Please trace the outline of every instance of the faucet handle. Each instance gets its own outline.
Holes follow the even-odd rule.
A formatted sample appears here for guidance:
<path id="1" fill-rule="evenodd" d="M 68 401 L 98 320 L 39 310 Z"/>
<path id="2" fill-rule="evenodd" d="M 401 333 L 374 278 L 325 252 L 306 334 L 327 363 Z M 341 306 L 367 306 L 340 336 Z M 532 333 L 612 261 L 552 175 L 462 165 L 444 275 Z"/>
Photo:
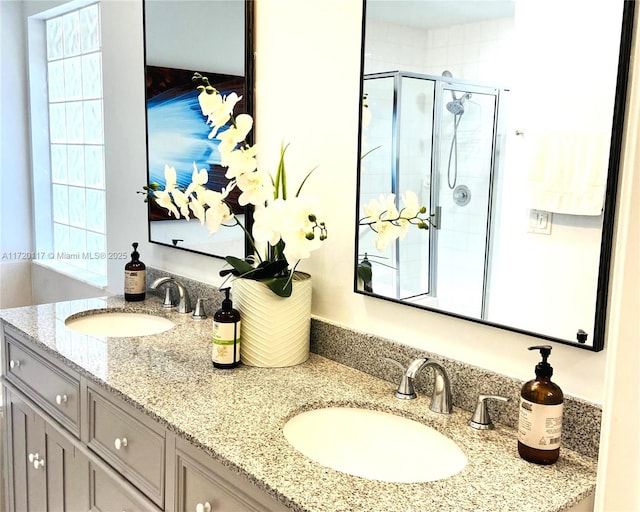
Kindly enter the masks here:
<path id="1" fill-rule="evenodd" d="M 197 298 L 195 309 L 191 317 L 195 320 L 203 320 L 207 318 L 207 315 L 204 306 L 204 300 L 210 299 L 211 297 L 206 298 Z"/>
<path id="2" fill-rule="evenodd" d="M 469 423 L 471 427 L 478 430 L 493 429 L 494 425 L 490 418 L 487 406 L 487 400 L 491 399 L 505 402 L 509 401 L 509 398 L 497 395 L 486 395 L 480 394 L 477 402 L 475 411 Z"/>
<path id="3" fill-rule="evenodd" d="M 401 363 L 396 360 L 390 358 L 384 357 L 383 360 L 387 361 L 399 367 L 403 372 L 402 377 L 395 394 L 398 399 L 413 399 L 417 398 L 413 384 L 413 380 L 420 369 L 424 366 L 427 361 L 427 358 L 418 358 L 412 361 L 406 369 L 404 367 Z"/>

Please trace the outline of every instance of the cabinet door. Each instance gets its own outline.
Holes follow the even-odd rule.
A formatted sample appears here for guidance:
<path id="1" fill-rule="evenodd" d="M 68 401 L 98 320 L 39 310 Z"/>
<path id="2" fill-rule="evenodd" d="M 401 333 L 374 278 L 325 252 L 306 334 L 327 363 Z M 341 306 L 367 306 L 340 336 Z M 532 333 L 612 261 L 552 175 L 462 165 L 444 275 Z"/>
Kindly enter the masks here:
<path id="1" fill-rule="evenodd" d="M 75 512 L 89 509 L 89 484 L 88 459 L 82 452 L 61 434 L 50 424 L 45 424 L 46 448 L 46 473 L 48 512 Z"/>
<path id="2" fill-rule="evenodd" d="M 19 398 L 7 391 L 7 446 L 8 454 L 9 502 L 11 509 L 16 512 L 41 512 L 46 510 L 46 471 L 44 466 L 46 453 L 44 430 L 44 421 L 26 404 Z"/>
<path id="3" fill-rule="evenodd" d="M 238 475 L 234 474 L 222 465 L 182 439 L 175 439 L 175 490 L 174 503 L 176 512 L 281 512 L 289 510 L 285 506 L 266 494 Z"/>
<path id="4" fill-rule="evenodd" d="M 10 492 L 10 510 L 17 512 L 75 512 L 88 509 L 88 458 L 55 427 L 43 419 L 34 409 L 15 394 L 7 391 L 8 419 L 7 445 L 9 466 L 8 473 Z"/>

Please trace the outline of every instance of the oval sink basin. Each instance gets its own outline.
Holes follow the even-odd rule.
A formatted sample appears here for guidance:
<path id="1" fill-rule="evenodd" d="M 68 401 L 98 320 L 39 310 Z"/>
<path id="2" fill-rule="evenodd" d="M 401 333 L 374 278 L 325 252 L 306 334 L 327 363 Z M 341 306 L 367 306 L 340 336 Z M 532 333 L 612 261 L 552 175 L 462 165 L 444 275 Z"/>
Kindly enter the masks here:
<path id="1" fill-rule="evenodd" d="M 380 481 L 404 483 L 426 482 L 448 478 L 460 472 L 466 465 L 467 459 L 463 452 L 453 441 L 432 428 L 407 418 L 388 413 L 360 408 L 332 407 L 304 412 L 293 417 L 283 427 L 285 438 L 299 451 L 313 460 L 327 467 L 353 475 Z"/>
<path id="2" fill-rule="evenodd" d="M 80 316 L 74 315 L 65 320 L 66 327 L 80 333 L 94 336 L 117 337 L 127 337 L 151 335 L 160 333 L 168 330 L 175 326 L 173 322 L 165 318 L 148 314 L 124 312 L 107 312 L 101 311 L 90 314 L 84 314 Z"/>

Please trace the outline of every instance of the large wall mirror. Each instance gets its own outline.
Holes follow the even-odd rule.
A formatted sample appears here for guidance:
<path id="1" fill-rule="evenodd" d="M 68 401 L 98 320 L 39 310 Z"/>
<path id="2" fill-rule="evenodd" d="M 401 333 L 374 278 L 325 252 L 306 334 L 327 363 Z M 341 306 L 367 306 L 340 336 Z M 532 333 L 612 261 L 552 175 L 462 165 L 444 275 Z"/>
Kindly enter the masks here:
<path id="1" fill-rule="evenodd" d="M 191 181 L 194 162 L 200 170 L 206 167 L 209 178 L 206 187 L 219 191 L 226 185 L 225 170 L 219 164 L 218 139 L 207 139 L 210 131 L 200 110 L 195 87 L 191 80 L 195 71 L 207 76 L 212 84 L 223 96 L 234 92 L 243 98 L 235 107 L 235 114 L 243 112 L 253 114 L 253 2 L 242 0 L 144 0 L 148 183 L 157 183 L 163 190 L 166 184 L 165 165 L 176 168 L 177 186 L 184 189 Z M 211 236 L 198 219 L 175 218 L 165 209 L 150 201 L 149 206 L 149 238 L 151 242 L 214 256 L 223 257 L 230 255 L 241 257 L 245 255 L 245 237 L 241 227 L 222 228 Z M 245 224 L 250 223 L 250 210 L 238 205 L 232 193 L 228 202 L 237 220 Z"/>
<path id="2" fill-rule="evenodd" d="M 363 29 L 362 113 L 358 186 L 358 217 L 355 291 L 592 350 L 603 349 L 616 190 L 622 135 L 634 2 L 619 0 L 536 2 L 532 1 L 376 0 L 366 2 Z"/>

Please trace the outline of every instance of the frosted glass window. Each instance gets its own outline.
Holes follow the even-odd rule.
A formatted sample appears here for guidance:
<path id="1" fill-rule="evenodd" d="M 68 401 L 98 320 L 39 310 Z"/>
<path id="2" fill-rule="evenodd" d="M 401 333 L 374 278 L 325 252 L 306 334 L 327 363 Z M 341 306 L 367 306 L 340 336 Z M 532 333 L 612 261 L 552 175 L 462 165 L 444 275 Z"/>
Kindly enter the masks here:
<path id="1" fill-rule="evenodd" d="M 50 125 L 49 130 L 51 143 L 63 143 L 67 141 L 66 132 L 66 110 L 64 104 L 51 104 L 49 108 L 49 121 Z"/>
<path id="2" fill-rule="evenodd" d="M 84 146 L 80 145 L 69 145 L 67 148 L 68 176 L 68 182 L 70 185 L 81 186 L 85 186 Z"/>
<path id="3" fill-rule="evenodd" d="M 64 80 L 65 100 L 78 100 L 82 98 L 82 74 L 83 70 L 82 67 L 82 58 L 80 57 L 64 59 Z"/>
<path id="4" fill-rule="evenodd" d="M 85 167 L 85 182 L 87 187 L 103 189 L 105 188 L 104 156 L 103 154 L 103 146 L 84 146 L 85 157 L 84 161 Z"/>
<path id="5" fill-rule="evenodd" d="M 80 37 L 79 16 L 77 11 L 67 14 L 62 17 L 63 29 L 63 35 L 64 57 L 68 57 L 78 55 L 80 52 Z"/>
<path id="6" fill-rule="evenodd" d="M 47 37 L 47 56 L 48 60 L 58 59 L 63 57 L 62 21 L 61 18 L 55 18 L 47 21 L 46 25 Z"/>
<path id="7" fill-rule="evenodd" d="M 101 54 L 99 53 L 93 53 L 88 55 L 82 56 L 82 75 L 83 79 L 82 84 L 82 95 L 84 99 L 97 98 L 102 97 Z"/>
<path id="8" fill-rule="evenodd" d="M 62 101 L 65 99 L 64 69 L 64 65 L 63 61 L 55 61 L 48 64 L 48 85 L 49 101 L 53 102 Z"/>
<path id="9" fill-rule="evenodd" d="M 106 215 L 105 196 L 104 191 L 98 190 L 86 189 L 86 227 L 91 230 L 103 233 L 105 232 L 105 221 Z"/>
<path id="10" fill-rule="evenodd" d="M 69 226 L 64 224 L 54 223 L 54 250 L 57 259 L 60 253 L 69 253 Z"/>
<path id="11" fill-rule="evenodd" d="M 86 210 L 85 189 L 78 187 L 69 187 L 69 224 L 76 227 L 86 227 Z"/>
<path id="12" fill-rule="evenodd" d="M 101 46 L 99 14 L 98 5 L 95 4 L 79 11 L 80 23 L 81 48 L 83 53 L 99 50 Z"/>
<path id="13" fill-rule="evenodd" d="M 54 183 L 67 184 L 67 157 L 66 146 L 62 145 L 51 145 L 51 162 L 52 182 Z"/>
<path id="14" fill-rule="evenodd" d="M 103 141 L 102 100 L 92 100 L 83 102 L 84 112 L 84 140 L 86 143 L 101 144 Z"/>
<path id="15" fill-rule="evenodd" d="M 83 135 L 83 111 L 81 102 L 71 102 L 65 103 L 66 121 L 66 141 L 70 143 L 82 143 L 84 138 Z"/>
<path id="16" fill-rule="evenodd" d="M 51 193 L 51 228 L 53 232 L 54 258 L 79 268 L 106 277 L 106 258 L 95 257 L 106 250 L 106 218 L 103 110 L 102 96 L 103 92 L 102 75 L 100 15 L 99 4 L 93 4 L 46 20 L 47 89 L 48 101 Z"/>
<path id="17" fill-rule="evenodd" d="M 69 223 L 68 204 L 68 187 L 54 184 L 52 188 L 53 194 L 53 216 L 54 222 L 63 223 Z"/>

